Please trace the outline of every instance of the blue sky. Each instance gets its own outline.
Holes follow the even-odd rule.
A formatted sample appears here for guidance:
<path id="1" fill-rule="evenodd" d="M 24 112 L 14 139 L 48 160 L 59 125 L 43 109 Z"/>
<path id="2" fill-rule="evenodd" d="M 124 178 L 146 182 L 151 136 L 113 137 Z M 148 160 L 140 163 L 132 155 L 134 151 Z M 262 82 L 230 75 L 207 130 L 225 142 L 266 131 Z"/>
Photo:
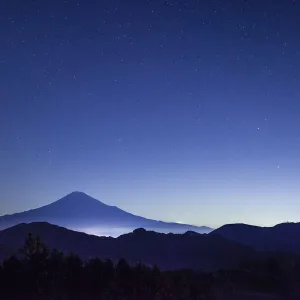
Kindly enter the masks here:
<path id="1" fill-rule="evenodd" d="M 13 0 L 6 3 L 0 13 L 1 22 L 0 73 L 2 80 L 0 84 L 0 211 L 4 214 L 23 210 L 47 204 L 75 190 L 83 191 L 108 204 L 116 205 L 128 211 L 150 218 L 216 227 L 225 223 L 240 222 L 262 225 L 271 225 L 284 221 L 299 221 L 300 114 L 300 40 L 296 28 L 300 28 L 300 3 L 289 1 L 120 1 L 21 1 Z"/>

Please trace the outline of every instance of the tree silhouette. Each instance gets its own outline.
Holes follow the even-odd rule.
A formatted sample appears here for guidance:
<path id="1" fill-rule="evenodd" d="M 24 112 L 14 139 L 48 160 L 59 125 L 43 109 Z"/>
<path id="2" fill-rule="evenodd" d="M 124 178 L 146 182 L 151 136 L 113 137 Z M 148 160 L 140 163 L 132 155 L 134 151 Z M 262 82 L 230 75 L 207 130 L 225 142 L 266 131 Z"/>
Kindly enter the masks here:
<path id="1" fill-rule="evenodd" d="M 122 259 L 115 264 L 110 260 L 92 259 L 88 261 L 83 261 L 76 255 L 72 254 L 66 255 L 56 250 L 49 251 L 37 236 L 28 235 L 20 256 L 13 256 L 5 260 L 0 266 L 0 300 L 17 300 L 21 299 L 40 300 L 138 300 L 216 300 L 221 295 L 226 300 L 232 299 L 235 291 L 260 292 L 268 292 L 279 295 L 279 299 L 300 299 L 300 257 L 296 258 L 271 256 L 248 263 L 234 270 L 219 271 L 213 274 L 200 274 L 190 270 L 168 271 L 161 271 L 157 266 L 149 267 L 142 264 L 129 264 L 126 260 Z"/>
<path id="2" fill-rule="evenodd" d="M 30 261 L 33 262 L 42 260 L 44 261 L 47 259 L 49 255 L 49 251 L 47 247 L 43 244 L 38 236 L 34 236 L 30 233 L 29 233 L 27 238 L 23 247 L 20 251 L 25 257 L 25 259 Z"/>

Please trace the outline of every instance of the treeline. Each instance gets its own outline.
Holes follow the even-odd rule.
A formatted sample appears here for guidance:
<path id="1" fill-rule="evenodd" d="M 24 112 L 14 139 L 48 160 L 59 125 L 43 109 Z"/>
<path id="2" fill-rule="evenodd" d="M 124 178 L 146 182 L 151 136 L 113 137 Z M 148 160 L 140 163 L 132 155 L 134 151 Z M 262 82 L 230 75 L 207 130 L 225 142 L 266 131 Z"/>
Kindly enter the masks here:
<path id="1" fill-rule="evenodd" d="M 210 283 L 207 276 L 199 282 L 199 276 L 191 272 L 178 272 L 166 273 L 162 272 L 156 267 L 151 268 L 140 264 L 132 267 L 122 258 L 118 263 L 114 264 L 109 260 L 92 259 L 85 263 L 77 255 L 64 255 L 58 251 L 51 251 L 37 238 L 30 235 L 26 241 L 24 247 L 19 254 L 4 261 L 0 268 L 0 299 L 6 300 L 31 299 L 42 300 L 46 299 L 57 300 L 126 300 L 183 299 L 210 299 L 209 290 Z"/>
<path id="2" fill-rule="evenodd" d="M 77 255 L 65 255 L 57 250 L 49 251 L 39 238 L 29 235 L 24 246 L 17 255 L 6 260 L 0 265 L 0 299 L 7 300 L 31 299 L 36 300 L 127 300 L 198 300 L 233 299 L 233 295 L 238 292 L 245 291 L 265 292 L 271 294 L 281 295 L 280 299 L 288 299 L 288 297 L 295 297 L 300 289 L 300 265 L 281 258 L 273 258 L 254 263 L 246 264 L 236 271 L 221 271 L 214 274 L 201 274 L 187 270 L 162 272 L 156 267 L 147 267 L 141 264 L 130 266 L 123 258 L 115 264 L 110 260 L 92 259 L 85 263 Z"/>

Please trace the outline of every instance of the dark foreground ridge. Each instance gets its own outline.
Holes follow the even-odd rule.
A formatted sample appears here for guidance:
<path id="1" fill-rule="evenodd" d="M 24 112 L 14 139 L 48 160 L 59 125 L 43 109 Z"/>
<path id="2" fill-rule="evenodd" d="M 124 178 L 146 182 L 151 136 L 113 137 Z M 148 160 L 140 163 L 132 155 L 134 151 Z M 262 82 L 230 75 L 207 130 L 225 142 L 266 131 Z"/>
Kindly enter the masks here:
<path id="1" fill-rule="evenodd" d="M 90 233 L 92 229 L 92 233 L 100 236 L 107 235 L 117 236 L 121 234 L 130 232 L 135 229 L 141 227 L 159 232 L 164 232 L 183 233 L 189 230 L 201 233 L 208 233 L 212 231 L 210 227 L 201 226 L 201 227 L 183 224 L 174 223 L 170 223 L 147 219 L 127 212 L 116 207 L 107 205 L 81 192 L 74 192 L 57 201 L 45 206 L 27 211 L 10 215 L 0 216 L 0 230 L 11 227 L 15 225 L 23 223 L 42 222 L 46 222 L 78 231 Z"/>
<path id="2" fill-rule="evenodd" d="M 99 299 L 112 300 L 162 300 L 235 300 L 300 299 L 300 266 L 299 259 L 292 264 L 290 258 L 275 256 L 242 264 L 232 270 L 218 271 L 208 274 L 186 270 L 161 271 L 156 265 L 150 267 L 140 263 L 132 264 L 123 259 L 114 262 L 109 259 L 103 260 L 96 258 L 83 261 L 79 256 L 72 254 L 67 255 L 55 249 L 51 251 L 39 238 L 29 234 L 23 247 L 12 257 L 7 259 L 0 264 L 0 300 L 38 299 L 93 300 Z M 131 235 L 140 237 L 146 233 L 142 230 L 138 230 Z M 51 225 L 39 224 L 43 231 Z"/>
<path id="3" fill-rule="evenodd" d="M 54 225 L 43 222 L 43 223 L 20 224 L 0 232 L 0 259 L 6 258 L 10 255 L 16 253 L 23 243 L 29 233 L 33 234 L 40 237 L 50 249 L 57 249 L 65 253 L 74 253 L 80 256 L 84 260 L 97 257 L 104 259 L 110 258 L 114 261 L 124 258 L 131 263 L 142 262 L 149 265 L 158 265 L 162 270 L 167 270 L 187 268 L 199 271 L 212 271 L 222 268 L 231 268 L 236 266 L 249 257 L 254 257 L 257 253 L 251 248 L 226 239 L 219 236 L 195 234 L 165 234 L 143 229 L 136 229 L 131 233 L 123 235 L 117 238 L 92 236 L 87 234 L 73 231 Z"/>

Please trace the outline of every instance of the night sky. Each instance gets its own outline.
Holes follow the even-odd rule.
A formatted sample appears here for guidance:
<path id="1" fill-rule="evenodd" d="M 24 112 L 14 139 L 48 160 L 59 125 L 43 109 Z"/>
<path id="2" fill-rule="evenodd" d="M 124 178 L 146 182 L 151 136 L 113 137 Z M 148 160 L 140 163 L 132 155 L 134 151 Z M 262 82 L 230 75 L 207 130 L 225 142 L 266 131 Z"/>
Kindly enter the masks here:
<path id="1" fill-rule="evenodd" d="M 300 221 L 300 2 L 290 0 L 215 0 L 50 0 L 5 0 L 1 2 L 0 19 L 0 214 L 16 212 L 50 203 L 73 191 L 83 191 L 106 203 L 149 218 L 216 227 L 225 223 L 240 222 L 261 225 L 272 225 L 285 221 Z"/>

